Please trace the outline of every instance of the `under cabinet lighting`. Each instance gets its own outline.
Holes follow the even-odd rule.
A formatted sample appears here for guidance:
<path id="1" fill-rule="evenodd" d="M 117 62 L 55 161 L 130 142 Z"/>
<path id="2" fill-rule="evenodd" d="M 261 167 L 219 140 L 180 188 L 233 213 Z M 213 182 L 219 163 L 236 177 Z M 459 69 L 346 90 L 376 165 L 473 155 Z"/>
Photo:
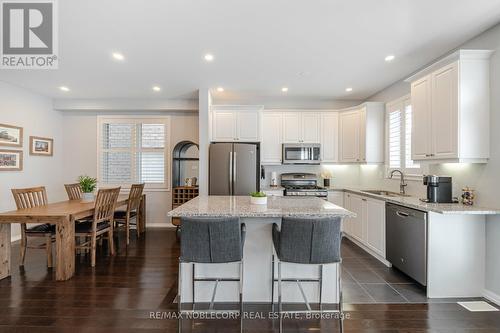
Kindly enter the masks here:
<path id="1" fill-rule="evenodd" d="M 208 62 L 210 62 L 214 60 L 214 56 L 211 54 L 206 54 L 204 57 L 204 59 Z"/>
<path id="2" fill-rule="evenodd" d="M 152 87 L 153 91 L 157 92 L 161 91 L 161 87 L 157 86 L 154 86 Z"/>
<path id="3" fill-rule="evenodd" d="M 284 87 L 280 90 L 283 92 L 288 92 L 288 87 Z"/>
<path id="4" fill-rule="evenodd" d="M 349 87 L 344 90 L 347 92 L 352 92 L 353 90 L 353 88 L 351 87 Z"/>
<path id="5" fill-rule="evenodd" d="M 70 90 L 68 87 L 64 86 L 60 86 L 59 88 L 60 90 L 65 92 L 69 92 Z"/>

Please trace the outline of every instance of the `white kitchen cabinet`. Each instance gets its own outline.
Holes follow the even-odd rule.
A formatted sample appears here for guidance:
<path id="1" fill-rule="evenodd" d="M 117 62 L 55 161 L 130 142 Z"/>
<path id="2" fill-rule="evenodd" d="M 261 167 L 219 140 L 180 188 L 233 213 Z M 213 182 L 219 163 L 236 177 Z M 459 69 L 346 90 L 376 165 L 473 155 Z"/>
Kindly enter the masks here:
<path id="1" fill-rule="evenodd" d="M 339 161 L 338 153 L 339 139 L 338 141 L 339 133 L 339 112 L 325 112 L 321 114 L 321 139 L 320 141 L 321 145 L 322 163 L 335 163 Z"/>
<path id="2" fill-rule="evenodd" d="M 360 126 L 361 118 L 361 110 L 352 110 L 354 111 L 342 112 L 340 115 L 339 121 L 340 123 L 340 162 L 360 162 L 360 136 L 361 124 Z"/>
<path id="3" fill-rule="evenodd" d="M 261 144 L 261 163 L 264 165 L 274 165 L 282 163 L 282 136 L 283 114 L 279 112 L 263 112 L 261 118 L 262 137 Z"/>
<path id="4" fill-rule="evenodd" d="M 344 193 L 341 191 L 328 191 L 328 195 L 327 200 L 332 203 L 338 206 L 343 207 L 344 207 Z"/>
<path id="5" fill-rule="evenodd" d="M 412 159 L 417 161 L 458 162 L 486 163 L 489 157 L 489 125 L 490 117 L 489 58 L 493 52 L 486 50 L 459 50 L 406 80 L 411 83 L 412 117 L 413 126 L 412 133 Z"/>
<path id="6" fill-rule="evenodd" d="M 219 110 L 215 109 L 212 113 L 212 141 L 217 142 L 260 142 L 260 111 L 255 109 L 235 110 L 229 110 L 225 109 Z"/>
<path id="7" fill-rule="evenodd" d="M 237 141 L 256 142 L 260 141 L 259 138 L 259 131 L 260 121 L 259 112 L 243 111 L 238 111 L 237 114 Z"/>
<path id="8" fill-rule="evenodd" d="M 236 125 L 236 113 L 233 111 L 214 111 L 212 120 L 213 124 L 212 137 L 212 141 L 235 141 L 237 136 Z"/>
<path id="9" fill-rule="evenodd" d="M 320 131 L 321 115 L 318 113 L 301 112 L 302 141 L 304 143 L 320 143 Z"/>
<path id="10" fill-rule="evenodd" d="M 431 149 L 431 138 L 430 134 L 431 128 L 431 116 L 430 112 L 431 108 L 431 101 L 430 97 L 431 91 L 431 77 L 428 75 L 412 83 L 411 88 L 412 126 L 412 160 L 421 160 L 427 157 Z"/>
<path id="11" fill-rule="evenodd" d="M 321 118 L 319 113 L 299 112 L 285 112 L 283 115 L 283 143 L 320 143 L 320 126 Z"/>
<path id="12" fill-rule="evenodd" d="M 365 211 L 364 198 L 357 195 L 351 194 L 349 198 L 350 202 L 349 204 L 350 210 L 356 214 L 356 217 L 352 218 L 350 222 L 349 234 L 354 238 L 360 242 L 364 242 L 364 224 L 366 212 Z"/>
<path id="13" fill-rule="evenodd" d="M 296 143 L 300 142 L 301 138 L 301 129 L 302 131 L 301 122 L 301 116 L 300 112 L 287 112 L 283 114 L 283 143 Z"/>
<path id="14" fill-rule="evenodd" d="M 359 107 L 345 110 L 340 112 L 339 117 L 339 162 L 344 163 L 384 163 L 384 103 L 367 102 Z"/>
<path id="15" fill-rule="evenodd" d="M 345 193 L 344 198 L 344 208 L 353 212 L 357 215 L 355 218 L 346 218 L 344 221 L 344 227 L 343 231 L 349 236 L 374 253 L 382 258 L 385 258 L 385 225 L 386 221 L 385 214 L 385 202 L 360 195 L 349 193 Z"/>
<path id="16" fill-rule="evenodd" d="M 382 257 L 385 258 L 385 227 L 386 223 L 385 210 L 385 202 L 380 200 L 371 199 L 367 197 L 364 203 L 366 207 L 366 212 L 365 221 L 364 225 L 366 226 L 366 236 L 364 240 L 366 245 Z"/>

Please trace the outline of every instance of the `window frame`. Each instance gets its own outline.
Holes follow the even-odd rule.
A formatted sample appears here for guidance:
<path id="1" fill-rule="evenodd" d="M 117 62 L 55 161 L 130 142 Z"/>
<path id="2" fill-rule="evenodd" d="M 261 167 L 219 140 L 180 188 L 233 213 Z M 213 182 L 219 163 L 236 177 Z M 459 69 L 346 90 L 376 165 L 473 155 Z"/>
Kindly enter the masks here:
<path id="1" fill-rule="evenodd" d="M 407 168 L 406 163 L 406 105 L 412 105 L 411 100 L 411 95 L 407 94 L 395 100 L 386 103 L 385 110 L 385 160 L 386 178 L 390 179 L 390 173 L 394 170 L 400 170 L 405 174 L 405 178 L 409 180 L 421 181 L 422 177 L 426 173 L 427 165 L 421 163 L 417 163 L 421 166 L 418 168 Z M 400 147 L 400 168 L 390 168 L 390 149 L 389 145 L 390 127 L 389 118 L 392 106 L 399 105 L 404 107 L 400 108 L 401 114 L 401 118 Z"/>
<path id="2" fill-rule="evenodd" d="M 170 191 L 170 184 L 171 180 L 170 177 L 171 171 L 170 154 L 171 132 L 171 116 L 153 115 L 147 115 L 143 116 L 133 115 L 97 115 L 97 168 L 98 182 L 99 186 L 104 186 L 108 187 L 115 186 L 121 186 L 123 190 L 128 191 L 131 184 L 105 183 L 101 181 L 102 169 L 101 171 L 102 161 L 102 133 L 103 135 L 102 128 L 103 124 L 108 123 L 149 124 L 165 124 L 164 159 L 165 163 L 164 168 L 164 183 L 145 183 L 145 190 L 152 191 Z M 151 151 L 156 149 L 154 148 L 146 148 L 137 150 L 135 147 L 129 151 Z M 142 137 L 137 139 L 142 140 Z"/>

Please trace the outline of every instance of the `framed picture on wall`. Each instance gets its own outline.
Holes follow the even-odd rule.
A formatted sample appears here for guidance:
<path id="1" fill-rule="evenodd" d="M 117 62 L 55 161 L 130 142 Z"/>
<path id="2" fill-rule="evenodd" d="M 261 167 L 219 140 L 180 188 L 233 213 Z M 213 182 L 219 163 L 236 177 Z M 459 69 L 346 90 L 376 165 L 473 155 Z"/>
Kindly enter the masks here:
<path id="1" fill-rule="evenodd" d="M 49 138 L 38 137 L 34 136 L 30 136 L 30 155 L 47 156 L 52 156 L 53 154 L 53 139 Z"/>
<path id="2" fill-rule="evenodd" d="M 21 171 L 23 168 L 23 150 L 8 150 L 0 149 L 0 171 Z"/>
<path id="3" fill-rule="evenodd" d="M 23 139 L 23 129 L 24 128 L 0 123 L 0 146 L 22 147 Z"/>

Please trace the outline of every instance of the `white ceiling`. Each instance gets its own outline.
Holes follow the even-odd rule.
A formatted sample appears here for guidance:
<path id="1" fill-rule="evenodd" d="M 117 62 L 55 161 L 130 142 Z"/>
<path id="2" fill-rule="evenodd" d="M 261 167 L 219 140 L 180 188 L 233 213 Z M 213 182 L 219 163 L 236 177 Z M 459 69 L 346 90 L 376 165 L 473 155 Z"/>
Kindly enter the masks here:
<path id="1" fill-rule="evenodd" d="M 239 1 L 235 0 L 66 0 L 59 1 L 60 65 L 58 70 L 0 70 L 0 79 L 54 98 L 160 98 L 187 99 L 196 98 L 197 88 L 224 86 L 225 92 L 215 94 L 221 99 L 224 95 L 234 98 L 241 94 L 245 96 L 282 96 L 281 86 L 290 87 L 287 96 L 329 99 L 363 99 L 407 75 L 500 21 L 500 6 L 498 0 L 328 0 L 321 1 L 261 0 Z M 123 63 L 113 61 L 110 54 L 114 51 L 122 52 L 126 58 Z M 206 63 L 203 57 L 208 51 L 216 57 L 212 63 Z M 384 59 L 390 53 L 397 57 L 392 63 L 386 63 Z M 158 94 L 151 90 L 152 85 L 161 85 L 162 91 Z M 72 90 L 65 94 L 57 88 L 63 84 Z M 345 87 L 353 87 L 353 93 L 345 93 Z"/>

